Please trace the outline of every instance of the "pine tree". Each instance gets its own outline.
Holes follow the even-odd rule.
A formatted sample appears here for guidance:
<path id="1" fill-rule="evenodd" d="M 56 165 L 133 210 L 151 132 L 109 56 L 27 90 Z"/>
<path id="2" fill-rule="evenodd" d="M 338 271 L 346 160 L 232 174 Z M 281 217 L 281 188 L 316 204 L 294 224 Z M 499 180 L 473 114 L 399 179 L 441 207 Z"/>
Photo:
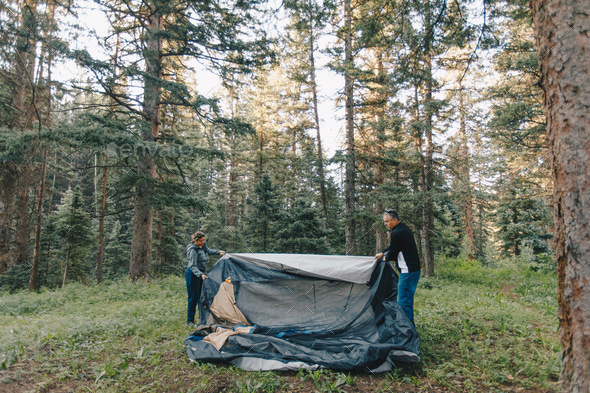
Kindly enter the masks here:
<path id="1" fill-rule="evenodd" d="M 492 114 L 489 124 L 488 134 L 498 155 L 497 166 L 499 179 L 496 183 L 496 193 L 498 197 L 498 216 L 499 232 L 504 252 L 509 251 L 518 256 L 526 243 L 535 250 L 535 254 L 546 252 L 548 248 L 550 221 L 549 196 L 547 191 L 550 187 L 549 176 L 549 161 L 541 96 L 542 92 L 536 82 L 538 78 L 538 60 L 533 38 L 532 15 L 526 4 L 517 1 L 497 4 L 493 12 L 501 27 L 501 49 L 495 58 L 495 68 L 500 74 L 499 82 L 490 89 L 493 101 Z"/>
<path id="2" fill-rule="evenodd" d="M 325 254 L 326 246 L 324 240 L 325 234 L 320 218 L 320 211 L 316 208 L 312 207 L 310 203 L 302 199 L 296 201 L 292 207 L 287 211 L 281 220 L 274 236 L 275 240 L 275 247 L 278 252 L 285 253 L 294 253 Z"/>
<path id="3" fill-rule="evenodd" d="M 168 193 L 181 188 L 159 180 L 157 169 L 162 164 L 154 152 L 159 152 L 164 135 L 162 130 L 164 102 L 167 110 L 173 106 L 187 108 L 199 118 L 219 124 L 229 124 L 220 114 L 216 101 L 196 94 L 173 77 L 176 73 L 186 71 L 175 67 L 181 60 L 191 58 L 218 69 L 222 74 L 228 70 L 245 70 L 261 61 L 265 53 L 265 41 L 254 35 L 242 34 L 242 27 L 249 24 L 256 30 L 254 14 L 258 5 L 256 1 L 235 4 L 212 1 L 193 3 L 153 1 L 145 3 L 136 3 L 123 0 L 118 2 L 106 2 L 102 4 L 109 15 L 119 16 L 126 28 L 121 30 L 122 47 L 126 51 L 119 57 L 128 59 L 137 57 L 142 60 L 139 67 L 134 64 L 120 64 L 117 73 L 112 73 L 112 65 L 93 59 L 87 52 L 79 51 L 74 53 L 77 59 L 96 74 L 96 81 L 118 105 L 118 111 L 126 110 L 132 120 L 136 140 L 133 142 L 137 171 L 133 178 L 135 199 L 134 204 L 134 226 L 130 264 L 130 275 L 134 280 L 151 274 L 152 240 L 154 206 L 169 198 L 160 196 L 157 191 Z M 141 109 L 137 108 L 134 97 L 124 89 L 114 90 L 116 86 L 132 85 L 140 82 L 143 86 Z M 176 167 L 180 169 L 176 176 L 182 176 L 182 170 L 176 161 Z"/>
<path id="4" fill-rule="evenodd" d="M 120 221 L 117 220 L 111 223 L 110 222 L 111 230 L 106 232 L 105 240 L 104 261 L 104 277 L 108 279 L 113 279 L 128 274 L 129 267 L 130 245 L 131 233 L 130 226 L 126 232 Z"/>
<path id="5" fill-rule="evenodd" d="M 316 129 L 316 147 L 318 180 L 324 230 L 328 231 L 328 208 L 326 192 L 326 184 L 325 163 L 320 124 L 316 59 L 319 41 L 328 21 L 334 10 L 334 5 L 326 1 L 320 4 L 312 0 L 302 1 L 289 1 L 285 3 L 285 7 L 290 13 L 290 23 L 287 27 L 288 52 L 284 56 L 293 56 L 295 64 L 288 72 L 293 82 L 302 84 L 302 93 L 300 99 L 301 110 L 308 114 L 307 126 Z M 326 245 L 331 244 L 327 235 L 325 239 Z"/>
<path id="6" fill-rule="evenodd" d="M 273 185 L 268 174 L 264 174 L 254 190 L 253 199 L 248 202 L 251 206 L 250 212 L 245 219 L 248 224 L 247 231 L 249 235 L 250 247 L 254 252 L 265 252 L 274 251 L 275 247 L 274 242 L 274 234 L 281 219 L 282 211 L 278 200 L 277 187 Z"/>
<path id="7" fill-rule="evenodd" d="M 55 223 L 55 228 L 60 244 L 55 246 L 61 262 L 63 278 L 62 281 L 62 286 L 66 285 L 69 278 L 73 278 L 77 281 L 86 281 L 90 278 L 93 242 L 92 228 L 90 218 L 84 205 L 82 195 L 80 189 L 76 189 L 67 191 L 62 199 L 61 204 L 52 219 Z"/>

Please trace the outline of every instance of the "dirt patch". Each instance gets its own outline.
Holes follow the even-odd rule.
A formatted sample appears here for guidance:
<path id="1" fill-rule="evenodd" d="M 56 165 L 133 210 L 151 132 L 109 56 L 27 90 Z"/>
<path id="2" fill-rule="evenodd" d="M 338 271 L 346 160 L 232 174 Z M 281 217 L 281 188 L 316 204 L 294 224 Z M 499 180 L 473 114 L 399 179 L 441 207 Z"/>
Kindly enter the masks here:
<path id="1" fill-rule="evenodd" d="M 518 300 L 522 297 L 518 294 L 516 294 L 512 292 L 515 288 L 517 286 L 513 285 L 506 285 L 500 289 L 500 293 L 507 297 L 508 297 L 515 300 Z"/>

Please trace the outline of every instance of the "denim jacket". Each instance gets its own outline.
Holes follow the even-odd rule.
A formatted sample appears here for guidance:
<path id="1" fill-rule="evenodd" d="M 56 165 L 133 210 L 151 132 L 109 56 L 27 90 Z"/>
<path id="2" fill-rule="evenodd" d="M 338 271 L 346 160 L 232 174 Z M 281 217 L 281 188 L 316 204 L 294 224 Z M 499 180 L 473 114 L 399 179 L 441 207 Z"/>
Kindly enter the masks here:
<path id="1" fill-rule="evenodd" d="M 186 248 L 188 263 L 188 268 L 197 276 L 203 275 L 207 267 L 208 255 L 219 255 L 221 250 L 209 249 L 205 243 L 202 248 L 198 248 L 195 244 L 191 243 Z"/>

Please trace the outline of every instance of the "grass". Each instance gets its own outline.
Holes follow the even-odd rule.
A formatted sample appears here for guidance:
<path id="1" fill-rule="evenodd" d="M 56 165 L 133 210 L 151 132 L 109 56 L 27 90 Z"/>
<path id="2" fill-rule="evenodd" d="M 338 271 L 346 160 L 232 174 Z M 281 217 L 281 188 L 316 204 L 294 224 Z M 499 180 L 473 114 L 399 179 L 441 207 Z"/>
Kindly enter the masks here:
<path id="1" fill-rule="evenodd" d="M 186 301 L 184 281 L 179 277 L 167 277 L 136 283 L 124 280 L 96 285 L 69 284 L 65 289 L 44 290 L 39 293 L 19 292 L 0 296 L 0 391 L 145 392 L 262 392 L 423 391 L 491 392 L 508 391 L 544 392 L 557 390 L 556 382 L 559 375 L 559 351 L 555 275 L 530 271 L 526 266 L 510 265 L 490 269 L 469 261 L 443 260 L 437 266 L 437 276 L 421 279 L 416 297 L 416 322 L 421 339 L 423 361 L 417 365 L 405 365 L 386 374 L 343 373 L 327 370 L 290 372 L 247 372 L 225 365 L 190 363 L 184 353 L 183 339 L 191 332 L 184 324 Z"/>
<path id="2" fill-rule="evenodd" d="M 417 324 L 422 344 L 422 372 L 449 388 L 458 385 L 467 390 L 478 391 L 478 387 L 492 388 L 513 385 L 525 388 L 555 389 L 555 383 L 559 376 L 559 352 L 556 295 L 556 277 L 516 267 L 512 268 L 484 269 L 472 263 L 464 262 L 438 267 L 441 272 L 437 277 L 422 280 L 416 307 L 418 315 Z"/>

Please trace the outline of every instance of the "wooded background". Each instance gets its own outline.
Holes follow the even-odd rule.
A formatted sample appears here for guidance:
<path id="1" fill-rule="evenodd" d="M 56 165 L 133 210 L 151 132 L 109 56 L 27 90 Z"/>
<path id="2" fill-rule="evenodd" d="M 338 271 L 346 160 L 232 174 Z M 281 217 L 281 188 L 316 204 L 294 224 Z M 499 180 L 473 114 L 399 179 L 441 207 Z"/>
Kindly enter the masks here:
<path id="1" fill-rule="evenodd" d="M 437 257 L 474 258 L 491 267 L 501 258 L 520 257 L 534 269 L 555 270 L 555 258 L 549 246 L 552 236 L 552 192 L 540 78 L 529 1 L 341 1 L 289 0 L 277 5 L 254 1 L 216 2 L 98 0 L 91 3 L 27 0 L 3 2 L 0 8 L 0 286 L 35 289 L 128 275 L 135 279 L 156 274 L 179 274 L 185 270 L 184 248 L 197 229 L 207 232 L 209 246 L 233 252 L 270 252 L 373 255 L 388 243 L 381 216 L 385 208 L 394 208 L 415 233 L 427 276 L 435 271 Z M 336 152 L 327 155 L 324 124 L 326 99 L 334 102 L 334 111 L 341 114 L 343 141 L 328 141 Z M 85 19 L 88 6 L 101 11 L 108 21 L 108 35 L 94 34 L 75 21 Z M 327 97 L 318 90 L 318 74 L 329 69 L 342 84 L 336 97 Z M 219 89 L 206 93 L 201 90 L 211 76 L 205 69 L 219 76 Z M 80 49 L 80 36 L 96 41 L 96 51 Z M 320 69 L 319 58 L 330 60 Z"/>

